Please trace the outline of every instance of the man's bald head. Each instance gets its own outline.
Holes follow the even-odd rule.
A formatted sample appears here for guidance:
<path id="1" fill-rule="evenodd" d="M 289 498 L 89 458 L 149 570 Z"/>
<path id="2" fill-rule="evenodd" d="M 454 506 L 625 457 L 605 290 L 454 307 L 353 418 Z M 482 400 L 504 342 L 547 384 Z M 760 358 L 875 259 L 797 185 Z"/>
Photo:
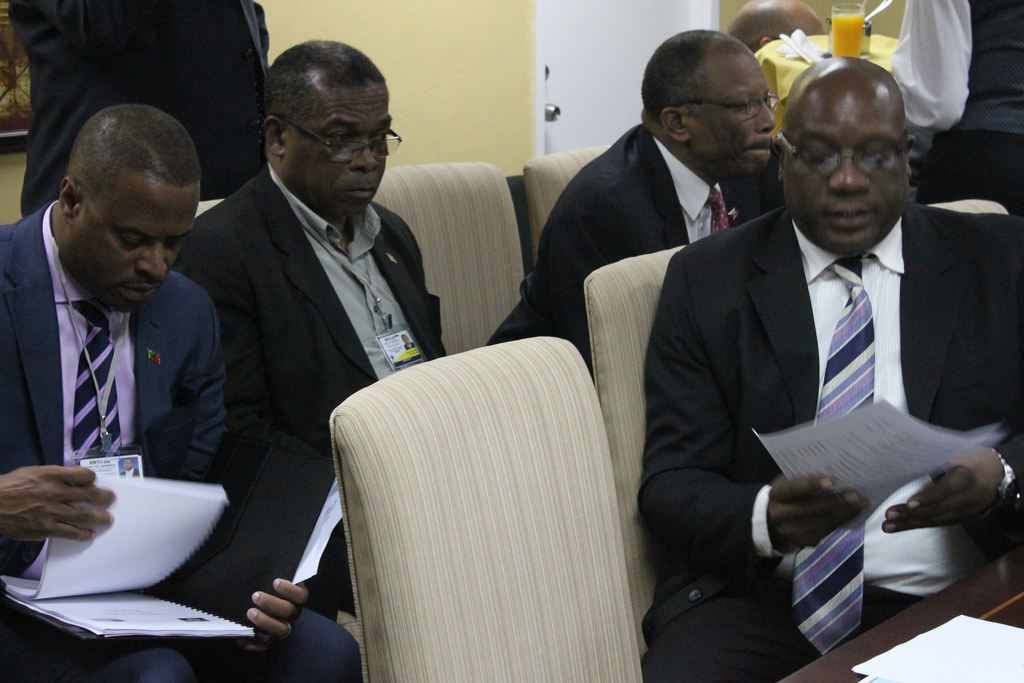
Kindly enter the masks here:
<path id="1" fill-rule="evenodd" d="M 781 174 L 787 206 L 796 226 L 811 242 L 839 257 L 870 251 L 891 232 L 907 204 L 909 192 L 909 152 L 912 142 L 906 132 L 903 100 L 894 78 L 884 69 L 863 59 L 833 58 L 812 66 L 798 77 L 791 90 L 779 140 Z"/>
<path id="2" fill-rule="evenodd" d="M 728 33 L 738 39 L 755 52 L 766 43 L 776 39 L 782 33 L 789 34 L 799 28 L 809 35 L 819 35 L 825 32 L 821 21 L 813 9 L 799 0 L 751 0 L 742 6 L 729 25 Z"/>
<path id="3" fill-rule="evenodd" d="M 845 101 L 847 108 L 861 108 L 874 119 L 889 121 L 894 128 L 901 130 L 905 127 L 905 114 L 902 96 L 896 81 L 887 70 L 869 61 L 851 58 L 835 58 L 820 62 L 807 69 L 796 78 L 788 96 L 787 107 L 782 130 L 787 131 L 803 125 L 803 119 L 810 111 L 813 116 L 821 107 L 821 101 Z"/>

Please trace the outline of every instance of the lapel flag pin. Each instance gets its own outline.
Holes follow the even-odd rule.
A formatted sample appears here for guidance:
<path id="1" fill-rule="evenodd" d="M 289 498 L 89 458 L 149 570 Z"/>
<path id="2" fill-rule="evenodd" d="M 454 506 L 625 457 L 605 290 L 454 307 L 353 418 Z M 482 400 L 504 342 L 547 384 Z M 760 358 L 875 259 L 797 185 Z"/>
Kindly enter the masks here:
<path id="1" fill-rule="evenodd" d="M 161 363 L 160 356 L 159 352 L 155 351 L 151 349 L 147 349 L 147 357 L 150 362 L 158 365 Z"/>
<path id="2" fill-rule="evenodd" d="M 728 213 L 730 220 L 735 221 L 738 217 L 739 213 L 737 209 L 736 208 L 732 208 Z"/>

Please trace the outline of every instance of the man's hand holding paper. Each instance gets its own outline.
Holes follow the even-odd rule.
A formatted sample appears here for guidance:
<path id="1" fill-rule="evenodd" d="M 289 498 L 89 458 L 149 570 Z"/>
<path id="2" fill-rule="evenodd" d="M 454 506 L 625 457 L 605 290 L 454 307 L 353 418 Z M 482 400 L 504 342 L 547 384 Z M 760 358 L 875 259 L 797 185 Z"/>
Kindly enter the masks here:
<path id="1" fill-rule="evenodd" d="M 769 435 L 757 435 L 784 474 L 790 488 L 799 480 L 812 480 L 799 486 L 813 492 L 814 480 L 831 482 L 828 486 L 818 483 L 821 491 L 816 505 L 804 506 L 802 514 L 781 506 L 789 499 L 789 489 L 776 490 L 780 480 L 773 481 L 769 517 L 780 536 L 799 544 L 813 545 L 820 527 L 845 524 L 835 520 L 850 511 L 843 504 L 847 492 L 854 492 L 868 501 L 858 514 L 847 518 L 845 526 L 855 526 L 903 485 L 929 474 L 936 481 L 911 497 L 906 504 L 891 507 L 884 530 L 893 532 L 918 527 L 952 524 L 982 511 L 992 504 L 1003 471 L 997 457 L 990 447 L 1000 441 L 1004 432 L 996 425 L 964 433 L 931 426 L 899 411 L 884 401 L 822 424 L 804 425 Z M 822 520 L 812 520 L 814 514 L 822 514 Z M 792 522 L 805 516 L 805 523 Z M 853 496 L 844 504 L 854 503 Z"/>
<path id="2" fill-rule="evenodd" d="M 83 541 L 93 539 L 97 528 L 108 526 L 113 520 L 106 508 L 114 502 L 113 491 L 95 486 L 95 474 L 85 468 L 54 466 L 22 467 L 0 476 L 0 535 L 14 540 L 35 541 L 50 538 L 60 538 Z"/>
<path id="3" fill-rule="evenodd" d="M 956 458 L 946 472 L 932 484 L 910 498 L 906 504 L 892 506 L 887 511 L 883 530 L 890 533 L 923 527 L 952 525 L 983 512 L 995 503 L 997 490 L 1004 475 L 1004 470 L 999 458 L 991 448 L 978 448 Z"/>

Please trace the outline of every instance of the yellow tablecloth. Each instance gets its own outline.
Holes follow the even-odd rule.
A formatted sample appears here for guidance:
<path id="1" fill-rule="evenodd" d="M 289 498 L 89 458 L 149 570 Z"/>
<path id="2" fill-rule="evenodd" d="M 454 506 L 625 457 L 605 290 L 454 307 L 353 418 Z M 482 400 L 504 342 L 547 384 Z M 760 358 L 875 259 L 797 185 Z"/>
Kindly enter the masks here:
<path id="1" fill-rule="evenodd" d="M 755 54 L 763 70 L 769 90 L 777 92 L 779 96 L 779 103 L 775 113 L 777 118 L 775 134 L 780 128 L 789 92 L 796 77 L 810 65 L 802 59 L 790 59 L 777 52 L 777 48 L 783 45 L 780 39 L 767 44 Z M 892 68 L 892 56 L 897 44 L 897 39 L 875 34 L 871 39 L 871 47 L 868 59 L 891 72 Z M 823 50 L 827 49 L 827 35 L 809 36 L 812 43 Z"/>

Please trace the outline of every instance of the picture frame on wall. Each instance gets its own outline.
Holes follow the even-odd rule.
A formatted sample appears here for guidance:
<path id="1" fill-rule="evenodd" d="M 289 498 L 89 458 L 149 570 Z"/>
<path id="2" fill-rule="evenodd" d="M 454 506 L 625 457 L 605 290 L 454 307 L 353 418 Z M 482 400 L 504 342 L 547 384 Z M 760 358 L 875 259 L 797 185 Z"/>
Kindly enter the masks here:
<path id="1" fill-rule="evenodd" d="M 30 99 L 30 80 L 28 60 L 26 53 L 18 40 L 8 17 L 8 2 L 0 0 L 0 153 L 7 152 L 24 151 L 26 144 L 27 134 L 32 118 Z"/>

